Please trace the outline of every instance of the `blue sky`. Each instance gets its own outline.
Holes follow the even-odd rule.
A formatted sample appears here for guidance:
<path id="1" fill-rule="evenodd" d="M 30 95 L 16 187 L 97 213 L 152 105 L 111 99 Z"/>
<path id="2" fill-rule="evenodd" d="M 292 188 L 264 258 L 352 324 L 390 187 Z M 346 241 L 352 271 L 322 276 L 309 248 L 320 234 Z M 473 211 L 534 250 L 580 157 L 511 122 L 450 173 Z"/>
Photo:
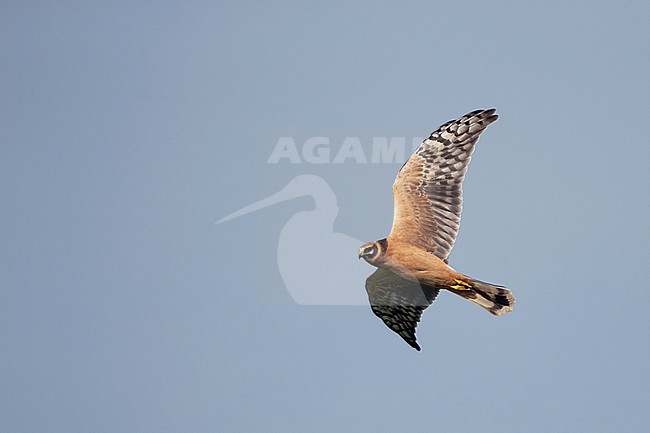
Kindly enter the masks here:
<path id="1" fill-rule="evenodd" d="M 648 228 L 649 105 L 648 4 L 644 2 L 368 2 L 319 4 L 314 2 L 143 2 L 5 2 L 0 8 L 2 75 L 0 82 L 0 268 L 0 430 L 10 432 L 320 432 L 397 431 L 488 432 L 647 431 L 650 382 Z M 277 248 L 282 230 L 295 214 L 315 209 L 310 197 L 296 198 L 216 226 L 218 219 L 278 191 L 299 174 L 324 178 L 338 200 L 334 231 L 365 242 L 386 236 L 393 215 L 390 188 L 400 163 L 266 164 L 279 137 L 292 136 L 300 147 L 309 137 L 329 137 L 333 153 L 348 136 L 369 147 L 373 137 L 418 137 L 473 109 L 496 107 L 501 117 L 480 140 L 465 181 L 463 221 L 450 263 L 461 272 L 510 287 L 518 300 L 513 312 L 498 319 L 455 296 L 443 293 L 425 313 L 418 329 L 419 354 L 390 332 L 366 306 L 298 306 L 288 291 L 278 267 Z M 373 270 L 356 259 L 356 248 L 349 255 L 365 274 Z M 306 258 L 319 253 L 317 243 L 303 251 Z M 287 269 L 311 275 L 310 268 L 289 265 Z M 336 290 L 364 291 L 353 282 Z"/>

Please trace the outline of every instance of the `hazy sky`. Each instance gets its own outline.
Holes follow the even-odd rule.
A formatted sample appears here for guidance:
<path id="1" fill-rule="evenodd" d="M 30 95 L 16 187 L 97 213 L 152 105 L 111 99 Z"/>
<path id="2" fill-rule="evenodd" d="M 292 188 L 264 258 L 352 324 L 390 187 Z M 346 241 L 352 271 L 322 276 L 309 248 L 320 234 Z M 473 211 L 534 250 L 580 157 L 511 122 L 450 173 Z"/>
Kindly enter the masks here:
<path id="1" fill-rule="evenodd" d="M 239 2 L 23 2 L 0 5 L 0 348 L 0 431 L 13 433 L 308 432 L 646 432 L 650 427 L 649 204 L 650 35 L 648 2 Z M 333 228 L 345 240 L 371 241 L 387 235 L 392 217 L 391 185 L 401 163 L 364 164 L 357 160 L 332 161 L 347 137 L 357 137 L 369 159 L 373 137 L 423 137 L 442 123 L 474 109 L 496 107 L 501 118 L 483 134 L 466 175 L 463 220 L 450 265 L 471 276 L 510 287 L 518 300 L 513 312 L 498 318 L 446 292 L 425 313 L 417 333 L 422 352 L 413 351 L 364 306 L 297 305 L 282 277 L 291 274 L 306 288 L 322 286 L 323 277 L 310 284 L 308 278 L 328 271 L 343 283 L 345 274 L 325 258 L 319 238 L 287 249 L 296 255 L 278 267 L 278 244 L 289 222 L 319 207 L 305 195 L 215 226 L 216 220 L 279 191 L 298 175 L 319 176 L 333 192 L 338 210 Z M 280 137 L 293 137 L 299 152 L 310 137 L 327 137 L 332 157 L 323 163 L 266 163 Z M 357 260 L 355 243 L 334 256 L 366 276 L 373 268 Z M 364 297 L 364 286 L 353 278 L 332 290 Z"/>

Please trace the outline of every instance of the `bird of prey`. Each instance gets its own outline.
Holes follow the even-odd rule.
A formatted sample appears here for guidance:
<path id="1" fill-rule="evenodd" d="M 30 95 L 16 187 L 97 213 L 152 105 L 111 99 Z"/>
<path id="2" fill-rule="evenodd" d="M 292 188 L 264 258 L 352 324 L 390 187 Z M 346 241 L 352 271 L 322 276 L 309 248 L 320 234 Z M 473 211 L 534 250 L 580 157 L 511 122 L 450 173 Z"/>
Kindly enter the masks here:
<path id="1" fill-rule="evenodd" d="M 373 313 L 417 351 L 421 350 L 414 333 L 423 311 L 431 304 L 442 289 L 452 292 L 482 307 L 497 316 L 512 310 L 515 298 L 507 288 L 483 282 L 460 273 L 448 266 L 448 257 L 457 236 L 462 208 L 462 183 L 475 145 L 484 129 L 498 118 L 494 109 L 474 111 L 442 125 L 420 145 L 401 168 L 393 185 L 394 211 L 391 232 L 386 238 L 361 245 L 358 256 L 378 268 L 366 281 L 366 289 Z"/>

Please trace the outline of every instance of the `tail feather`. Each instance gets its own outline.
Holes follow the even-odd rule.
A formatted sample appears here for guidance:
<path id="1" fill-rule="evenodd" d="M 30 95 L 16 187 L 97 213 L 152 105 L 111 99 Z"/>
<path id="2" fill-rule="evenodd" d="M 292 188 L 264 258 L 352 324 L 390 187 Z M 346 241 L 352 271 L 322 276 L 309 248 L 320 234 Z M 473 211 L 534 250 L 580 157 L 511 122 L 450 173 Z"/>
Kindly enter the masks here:
<path id="1" fill-rule="evenodd" d="M 461 296 L 482 307 L 487 310 L 492 314 L 497 316 L 512 310 L 515 300 L 510 290 L 505 287 L 499 286 L 473 279 L 469 279 L 469 281 L 465 282 L 461 285 L 457 285 L 447 288 L 452 292 Z"/>

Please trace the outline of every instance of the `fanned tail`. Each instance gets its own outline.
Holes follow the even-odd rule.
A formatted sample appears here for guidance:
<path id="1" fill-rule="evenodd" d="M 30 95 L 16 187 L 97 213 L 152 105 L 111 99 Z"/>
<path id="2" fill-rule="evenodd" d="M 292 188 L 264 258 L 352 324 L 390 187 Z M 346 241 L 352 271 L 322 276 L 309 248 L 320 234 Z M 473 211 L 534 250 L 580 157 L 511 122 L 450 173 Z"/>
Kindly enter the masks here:
<path id="1" fill-rule="evenodd" d="M 512 310 L 515 301 L 514 297 L 508 288 L 487 283 L 470 278 L 467 282 L 458 280 L 458 285 L 448 287 L 448 290 L 471 301 L 487 310 L 492 314 L 497 316 Z"/>

